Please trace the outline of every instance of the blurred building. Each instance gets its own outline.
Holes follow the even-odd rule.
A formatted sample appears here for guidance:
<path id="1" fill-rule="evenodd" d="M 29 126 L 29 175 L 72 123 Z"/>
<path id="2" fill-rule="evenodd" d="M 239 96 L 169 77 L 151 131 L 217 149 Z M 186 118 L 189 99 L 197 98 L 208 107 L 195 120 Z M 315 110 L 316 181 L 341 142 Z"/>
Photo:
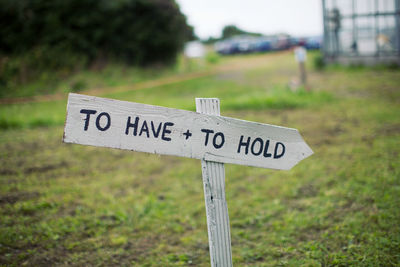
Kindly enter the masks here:
<path id="1" fill-rule="evenodd" d="M 206 52 L 204 45 L 199 41 L 191 41 L 187 43 L 186 42 L 184 49 L 184 55 L 189 58 L 202 58 L 205 56 Z"/>
<path id="2" fill-rule="evenodd" d="M 396 63 L 400 65 L 400 0 L 322 0 L 323 6 L 324 37 L 323 44 L 324 59 L 328 62 L 337 62 L 347 64 L 367 64 Z"/>

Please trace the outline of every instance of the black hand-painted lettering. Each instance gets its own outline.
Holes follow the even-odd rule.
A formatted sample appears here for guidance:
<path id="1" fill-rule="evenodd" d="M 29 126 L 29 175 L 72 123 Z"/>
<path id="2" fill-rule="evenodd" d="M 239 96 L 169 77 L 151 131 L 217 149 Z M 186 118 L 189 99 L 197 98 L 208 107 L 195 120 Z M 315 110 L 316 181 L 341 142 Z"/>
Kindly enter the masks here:
<path id="1" fill-rule="evenodd" d="M 96 119 L 96 125 L 97 129 L 101 131 L 105 131 L 110 128 L 111 124 L 111 119 L 109 114 L 105 112 L 103 112 L 99 114 Z M 101 117 L 103 117 L 104 116 L 107 118 L 107 122 L 105 126 L 103 128 L 100 124 Z"/>
<path id="2" fill-rule="evenodd" d="M 129 133 L 129 128 L 133 127 L 133 135 L 136 136 L 137 134 L 138 125 L 139 121 L 139 117 L 137 117 L 135 118 L 135 122 L 133 123 L 131 123 L 131 118 L 129 115 L 127 122 L 125 133 L 127 136 Z"/>
<path id="3" fill-rule="evenodd" d="M 166 122 L 165 124 L 164 122 L 163 130 L 162 134 L 161 139 L 165 141 L 171 141 L 171 138 L 170 137 L 166 137 L 166 134 L 170 134 L 171 132 L 171 130 L 167 129 L 168 126 L 172 126 L 175 124 L 171 122 Z"/>
<path id="4" fill-rule="evenodd" d="M 190 136 L 191 138 L 192 134 L 189 130 L 189 129 L 184 133 L 182 134 L 185 135 L 185 140 L 187 140 Z"/>
<path id="5" fill-rule="evenodd" d="M 83 120 L 85 120 L 84 131 L 87 131 L 88 130 L 90 115 L 93 114 L 97 113 L 97 111 L 96 110 L 82 109 L 81 108 L 80 113 L 85 114 L 86 114 L 86 118 Z"/>
<path id="6" fill-rule="evenodd" d="M 262 153 L 263 149 L 263 145 L 264 143 L 262 139 L 261 138 L 257 138 L 252 142 L 251 149 L 251 153 L 256 156 L 260 155 Z M 257 143 L 259 143 L 259 147 L 258 152 L 255 148 Z"/>
<path id="7" fill-rule="evenodd" d="M 248 153 L 250 141 L 250 137 L 247 138 L 247 142 L 243 142 L 243 140 L 244 136 L 242 135 L 241 135 L 238 147 L 237 153 L 240 153 L 242 145 L 243 146 L 245 147 L 245 154 L 247 155 Z"/>
<path id="8" fill-rule="evenodd" d="M 151 121 L 151 126 L 152 132 L 155 138 L 158 138 L 159 134 L 161 130 L 162 123 L 159 123 L 157 130 L 155 130 L 155 127 L 153 121 Z"/>
<path id="9" fill-rule="evenodd" d="M 265 144 L 263 156 L 267 158 L 271 157 L 273 155 L 270 153 L 268 153 L 269 146 L 270 142 L 270 140 L 267 140 Z"/>
<path id="10" fill-rule="evenodd" d="M 143 132 L 145 132 L 147 136 L 148 139 L 149 137 L 149 131 L 146 120 L 145 119 L 142 125 L 141 129 L 139 133 L 139 136 L 141 136 Z"/>
<path id="11" fill-rule="evenodd" d="M 217 149 L 221 148 L 224 144 L 225 140 L 224 135 L 222 132 L 218 132 L 214 135 L 213 140 L 213 146 Z M 217 137 L 219 136 L 221 140 L 219 144 L 217 144 Z"/>
<path id="12" fill-rule="evenodd" d="M 274 153 L 274 157 L 275 159 L 280 158 L 284 155 L 285 151 L 285 145 L 283 143 L 279 142 L 277 142 L 275 146 Z M 281 154 L 278 155 L 278 148 L 279 144 L 282 148 Z"/>
<path id="13" fill-rule="evenodd" d="M 210 133 L 214 133 L 214 131 L 209 129 L 201 129 L 201 133 L 202 132 L 206 133 L 205 142 L 205 146 L 209 145 L 208 144 L 209 135 Z"/>

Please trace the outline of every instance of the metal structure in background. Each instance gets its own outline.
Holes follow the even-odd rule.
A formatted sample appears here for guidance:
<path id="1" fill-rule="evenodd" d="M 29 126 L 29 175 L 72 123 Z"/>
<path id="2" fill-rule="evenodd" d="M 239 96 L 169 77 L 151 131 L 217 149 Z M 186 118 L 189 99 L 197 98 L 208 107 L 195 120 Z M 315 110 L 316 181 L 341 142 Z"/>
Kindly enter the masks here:
<path id="1" fill-rule="evenodd" d="M 366 64 L 370 65 L 383 63 L 388 64 L 396 64 L 400 65 L 400 0 L 322 0 L 323 10 L 324 34 L 323 46 L 324 58 L 326 62 L 336 62 L 346 64 Z"/>

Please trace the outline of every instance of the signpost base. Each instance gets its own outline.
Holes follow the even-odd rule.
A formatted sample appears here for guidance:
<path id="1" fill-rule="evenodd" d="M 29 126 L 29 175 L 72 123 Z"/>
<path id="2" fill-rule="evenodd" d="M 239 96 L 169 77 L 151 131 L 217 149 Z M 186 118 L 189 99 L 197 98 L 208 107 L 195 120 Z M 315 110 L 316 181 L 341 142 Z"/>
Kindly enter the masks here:
<path id="1" fill-rule="evenodd" d="M 206 209 L 209 243 L 211 266 L 214 267 L 218 266 L 228 267 L 232 266 L 232 259 L 231 244 L 230 229 L 227 203 L 225 197 L 225 173 L 224 164 L 205 160 L 203 158 L 202 163 L 202 172 Z M 200 113 L 220 116 L 220 111 L 219 100 L 215 98 L 196 98 L 196 111 Z"/>

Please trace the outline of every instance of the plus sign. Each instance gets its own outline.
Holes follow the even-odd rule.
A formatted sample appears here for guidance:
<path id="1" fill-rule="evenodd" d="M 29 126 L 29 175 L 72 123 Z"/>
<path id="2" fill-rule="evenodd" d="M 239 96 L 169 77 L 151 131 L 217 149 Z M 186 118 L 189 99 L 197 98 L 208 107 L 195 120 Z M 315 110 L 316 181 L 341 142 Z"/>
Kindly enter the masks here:
<path id="1" fill-rule="evenodd" d="M 192 134 L 189 130 L 189 129 L 184 133 L 182 134 L 185 135 L 186 138 L 184 139 L 187 140 L 190 136 L 191 138 Z"/>

